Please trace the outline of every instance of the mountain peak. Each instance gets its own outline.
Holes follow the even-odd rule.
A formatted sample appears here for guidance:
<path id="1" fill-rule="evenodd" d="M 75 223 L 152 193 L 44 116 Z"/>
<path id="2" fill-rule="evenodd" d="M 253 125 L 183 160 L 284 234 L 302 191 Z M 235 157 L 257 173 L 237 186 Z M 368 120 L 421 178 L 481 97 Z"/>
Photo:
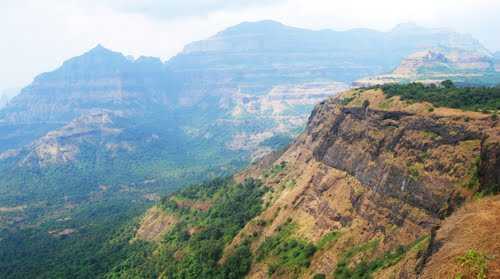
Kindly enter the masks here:
<path id="1" fill-rule="evenodd" d="M 228 28 L 218 33 L 217 36 L 223 36 L 241 34 L 266 34 L 282 30 L 287 30 L 298 29 L 291 27 L 287 26 L 277 21 L 271 20 L 260 20 L 262 21 L 244 22 L 240 23 L 234 26 Z"/>
<path id="2" fill-rule="evenodd" d="M 114 53 L 117 54 L 117 52 L 115 52 L 109 49 L 104 47 L 104 46 L 100 44 L 96 45 L 96 46 L 85 53 L 84 54 L 84 55 L 89 54 L 95 54 L 99 55 L 112 54 Z"/>
<path id="3" fill-rule="evenodd" d="M 104 50 L 107 49 L 102 45 L 100 43 L 96 45 L 92 50 L 97 50 L 95 51 Z"/>

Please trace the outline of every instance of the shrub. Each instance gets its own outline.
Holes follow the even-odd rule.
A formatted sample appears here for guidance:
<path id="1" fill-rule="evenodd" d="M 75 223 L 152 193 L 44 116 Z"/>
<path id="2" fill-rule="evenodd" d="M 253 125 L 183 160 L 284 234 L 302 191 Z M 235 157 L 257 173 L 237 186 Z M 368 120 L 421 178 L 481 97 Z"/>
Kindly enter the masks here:
<path id="1" fill-rule="evenodd" d="M 484 279 L 488 277 L 486 277 L 487 271 L 487 257 L 481 253 L 471 249 L 471 250 L 467 251 L 464 255 L 457 258 L 457 262 L 464 268 L 466 269 L 468 273 L 472 273 L 476 279 Z"/>
<path id="2" fill-rule="evenodd" d="M 400 96 L 401 99 L 410 102 L 428 102 L 436 106 L 448 107 L 466 110 L 479 111 L 496 111 L 500 106 L 500 87 L 466 87 L 460 88 L 455 86 L 450 82 L 443 82 L 442 86 L 438 87 L 428 86 L 420 83 L 400 84 L 388 84 L 381 87 L 387 97 Z"/>

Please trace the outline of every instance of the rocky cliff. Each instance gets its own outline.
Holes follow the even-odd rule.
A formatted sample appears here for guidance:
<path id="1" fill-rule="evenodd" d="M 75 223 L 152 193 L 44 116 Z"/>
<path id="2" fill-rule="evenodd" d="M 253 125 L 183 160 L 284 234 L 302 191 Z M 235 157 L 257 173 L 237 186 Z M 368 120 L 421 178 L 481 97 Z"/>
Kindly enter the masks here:
<path id="1" fill-rule="evenodd" d="M 480 43 L 470 36 L 443 29 L 429 29 L 410 24 L 401 24 L 386 33 L 368 29 L 354 29 L 345 31 L 325 30 L 310 30 L 292 27 L 273 21 L 260 21 L 258 22 L 245 22 L 227 29 L 207 39 L 189 44 L 182 52 L 167 63 L 174 71 L 182 70 L 205 76 L 209 75 L 215 78 L 208 82 L 229 81 L 243 83 L 257 92 L 270 85 L 278 83 L 284 79 L 298 83 L 317 81 L 340 81 L 349 83 L 362 77 L 380 74 L 391 71 L 406 57 L 415 52 L 435 47 L 458 48 L 470 51 L 487 51 Z"/>
<path id="2" fill-rule="evenodd" d="M 245 225 L 225 246 L 219 265 L 225 267 L 232 264 L 241 249 L 249 249 L 251 263 L 248 268 L 247 278 L 447 278 L 459 276 L 463 278 L 495 278 L 500 276 L 498 261 L 492 260 L 500 256 L 499 234 L 496 228 L 500 203 L 498 196 L 483 196 L 500 191 L 500 123 L 492 115 L 434 106 L 426 102 L 409 103 L 401 100 L 399 96 L 389 97 L 380 89 L 358 89 L 330 98 L 316 106 L 309 119 L 306 130 L 283 152 L 272 154 L 235 176 L 235 180 L 244 183 L 251 178 L 261 182 L 268 189 L 262 198 L 262 211 Z M 225 195 L 221 193 L 198 200 L 192 193 L 188 204 L 209 204 L 194 216 L 204 216 L 201 212 L 211 213 L 211 201 Z M 174 195 L 164 200 L 169 208 L 179 208 L 181 197 Z M 172 218 L 188 218 L 193 211 L 168 211 Z M 189 239 L 195 241 L 205 234 L 202 221 L 197 221 L 200 236 L 194 235 Z M 166 240 L 155 253 L 161 253 L 170 242 Z M 165 232 L 169 240 L 175 235 L 168 226 Z M 141 225 L 141 231 L 148 230 L 148 222 Z M 184 263 L 183 255 L 175 260 Z"/>
<path id="3" fill-rule="evenodd" d="M 439 47 L 415 52 L 403 59 L 399 65 L 390 73 L 361 79 L 355 82 L 355 85 L 364 86 L 370 86 L 378 84 L 405 82 L 411 82 L 438 83 L 444 80 L 452 80 L 456 82 L 494 85 L 500 81 L 500 74 L 498 74 L 498 63 L 494 55 L 483 48 L 471 49 L 456 47 L 446 48 Z"/>
<path id="4" fill-rule="evenodd" d="M 278 278 L 288 278 L 294 274 L 302 278 L 310 278 L 315 274 L 324 274 L 328 278 L 348 278 L 368 266 L 375 266 L 363 271 L 366 276 L 371 275 L 377 278 L 435 278 L 438 273 L 440 278 L 472 273 L 466 265 L 460 266 L 456 259 L 470 250 L 478 250 L 492 258 L 499 256 L 500 248 L 495 239 L 499 236 L 497 232 L 490 233 L 496 225 L 494 216 L 500 205 L 497 197 L 477 204 L 471 200 L 472 194 L 492 185 L 500 186 L 500 144 L 500 124 L 487 115 L 443 108 L 428 109 L 433 106 L 427 103 L 406 104 L 395 97 L 388 100 L 380 90 L 356 90 L 326 101 L 317 106 L 310 117 L 306 131 L 278 158 L 242 173 L 240 179 L 250 177 L 259 178 L 273 189 L 266 199 L 268 206 L 256 219 L 265 221 L 265 227 L 249 223 L 227 249 L 252 235 L 252 246 L 257 252 L 266 239 L 277 235 L 286 223 L 294 224 L 293 237 L 318 244 L 319 249 L 311 258 L 310 265 L 300 270 L 284 267 L 269 269 L 275 261 L 272 256 L 254 263 L 248 278 L 265 278 L 269 275 Z M 459 226 L 460 220 L 472 228 L 474 223 L 480 224 L 474 238 L 469 232 L 452 228 Z M 378 266 L 373 263 L 389 257 L 398 249 L 402 249 L 397 259 Z M 492 260 L 488 265 L 491 278 L 500 275 L 497 264 Z M 485 219 L 468 217 L 479 211 L 494 219 Z M 277 166 L 285 166 L 281 171 L 271 171 Z M 458 210 L 464 204 L 472 204 Z M 444 255 L 440 247 L 449 253 Z M 331 237 L 333 231 L 337 236 Z"/>

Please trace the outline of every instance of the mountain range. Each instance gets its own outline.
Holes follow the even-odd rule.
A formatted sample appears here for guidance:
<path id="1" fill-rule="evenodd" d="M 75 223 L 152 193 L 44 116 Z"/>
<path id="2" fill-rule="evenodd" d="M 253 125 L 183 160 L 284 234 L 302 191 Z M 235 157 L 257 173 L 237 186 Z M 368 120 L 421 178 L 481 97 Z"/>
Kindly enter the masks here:
<path id="1" fill-rule="evenodd" d="M 56 70 L 39 75 L 0 111 L 0 239 L 6 247 L 19 251 L 14 257 L 32 272 L 52 263 L 28 255 L 49 251 L 62 261 L 70 257 L 74 245 L 86 245 L 77 239 L 98 243 L 124 225 L 162 197 L 189 184 L 232 173 L 252 162 L 260 162 L 291 143 L 315 117 L 309 114 L 316 104 L 349 89 L 354 85 L 380 83 L 380 75 L 399 75 L 390 82 L 427 79 L 430 71 L 434 80 L 449 79 L 472 83 L 491 84 L 498 76 L 498 53 L 493 54 L 472 37 L 443 29 L 429 29 L 410 24 L 400 24 L 388 32 L 360 29 L 344 31 L 322 30 L 316 31 L 286 26 L 275 21 L 243 22 L 207 39 L 189 44 L 178 54 L 165 62 L 153 57 L 132 58 L 99 45 L 84 54 L 66 61 Z M 74 274 L 79 265 L 69 267 L 53 266 L 47 272 Z M 17 264 L 0 266 L 13 274 L 24 274 Z M 103 274 L 104 267 L 94 263 L 86 272 Z M 63 247 L 52 247 L 53 238 L 71 243 Z M 1 260 L 11 258 L 12 254 L 0 254 Z M 88 257 L 97 250 L 88 249 Z"/>

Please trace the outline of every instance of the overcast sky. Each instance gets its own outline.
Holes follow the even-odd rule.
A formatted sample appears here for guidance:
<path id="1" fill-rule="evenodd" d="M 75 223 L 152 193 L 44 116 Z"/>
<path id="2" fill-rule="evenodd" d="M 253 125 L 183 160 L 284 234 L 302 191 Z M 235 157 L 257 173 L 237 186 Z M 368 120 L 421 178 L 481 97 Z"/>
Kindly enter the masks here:
<path id="1" fill-rule="evenodd" d="M 186 43 L 208 37 L 225 28 L 243 21 L 253 21 L 267 19 L 277 20 L 285 24 L 304 28 L 345 30 L 352 28 L 363 27 L 386 31 L 401 22 L 414 22 L 425 27 L 448 27 L 460 32 L 472 34 L 492 51 L 500 50 L 500 0 L 316 0 L 146 0 L 2 0 L 0 4 L 0 35 L 2 39 L 0 46 L 0 90 L 28 85 L 37 74 L 55 69 L 66 59 L 80 54 L 100 43 L 111 49 L 135 56 L 145 55 L 160 57 L 165 60 L 179 52 Z"/>

